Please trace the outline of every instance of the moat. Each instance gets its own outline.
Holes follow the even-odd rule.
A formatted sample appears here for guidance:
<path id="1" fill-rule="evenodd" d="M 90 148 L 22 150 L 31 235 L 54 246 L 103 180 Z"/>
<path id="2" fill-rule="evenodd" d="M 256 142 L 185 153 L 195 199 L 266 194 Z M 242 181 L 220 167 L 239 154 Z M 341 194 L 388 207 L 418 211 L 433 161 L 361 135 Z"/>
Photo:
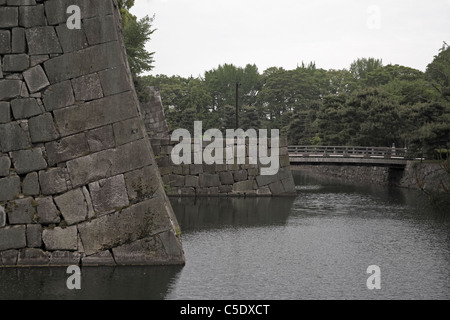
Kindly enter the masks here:
<path id="1" fill-rule="evenodd" d="M 450 299 L 450 216 L 433 207 L 418 192 L 385 187 L 350 185 L 295 173 L 298 197 L 288 198 L 250 198 L 246 199 L 200 198 L 170 199 L 183 231 L 183 245 L 187 261 L 185 267 L 82 268 L 82 290 L 70 292 L 66 287 L 67 275 L 64 268 L 24 269 L 0 269 L 0 299 L 263 299 Z M 381 268 L 381 290 L 367 290 L 366 281 L 369 276 L 366 271 L 371 264 Z"/>

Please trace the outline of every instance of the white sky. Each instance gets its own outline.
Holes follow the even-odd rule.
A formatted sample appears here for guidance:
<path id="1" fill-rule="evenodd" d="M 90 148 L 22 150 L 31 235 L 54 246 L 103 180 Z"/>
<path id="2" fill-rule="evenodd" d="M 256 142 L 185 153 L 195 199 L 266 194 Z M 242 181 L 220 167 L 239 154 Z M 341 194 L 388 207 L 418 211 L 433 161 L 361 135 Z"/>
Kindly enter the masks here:
<path id="1" fill-rule="evenodd" d="M 257 65 L 261 73 L 266 69 L 273 66 L 293 69 L 302 62 L 316 61 L 317 67 L 327 69 L 346 69 L 355 59 L 365 57 L 382 58 L 384 64 L 400 64 L 424 71 L 445 41 L 450 44 L 450 0 L 318 0 L 312 1 L 296 0 L 137 0 L 131 12 L 139 17 L 157 15 L 153 26 L 157 29 L 148 45 L 148 50 L 155 51 L 155 68 L 150 74 L 180 75 L 184 77 L 204 75 L 204 71 L 216 68 L 219 64 L 232 63 L 238 66 L 244 66 L 249 63 Z"/>

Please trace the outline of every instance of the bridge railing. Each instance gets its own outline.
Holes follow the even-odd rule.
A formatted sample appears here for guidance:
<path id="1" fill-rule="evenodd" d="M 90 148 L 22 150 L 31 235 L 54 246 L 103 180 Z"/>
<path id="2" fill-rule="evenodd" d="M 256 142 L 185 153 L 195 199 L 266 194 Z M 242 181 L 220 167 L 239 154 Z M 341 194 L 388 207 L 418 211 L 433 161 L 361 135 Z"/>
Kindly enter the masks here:
<path id="1" fill-rule="evenodd" d="M 289 146 L 288 150 L 290 157 L 324 157 L 365 158 L 387 158 L 406 159 L 407 155 L 407 149 L 403 148 L 375 147 L 363 147 L 341 146 Z"/>

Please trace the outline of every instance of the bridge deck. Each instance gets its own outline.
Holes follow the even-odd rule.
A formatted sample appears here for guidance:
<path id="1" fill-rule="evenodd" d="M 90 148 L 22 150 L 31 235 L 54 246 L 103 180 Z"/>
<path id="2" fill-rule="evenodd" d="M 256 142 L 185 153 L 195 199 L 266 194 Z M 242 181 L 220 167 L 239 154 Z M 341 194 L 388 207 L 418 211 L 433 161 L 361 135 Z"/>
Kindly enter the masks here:
<path id="1" fill-rule="evenodd" d="M 409 159 L 406 156 L 406 149 L 394 148 L 362 147 L 345 147 L 323 146 L 290 146 L 288 149 L 291 165 L 301 164 L 320 165 L 328 164 L 355 165 L 381 166 L 398 167 L 404 167 Z"/>

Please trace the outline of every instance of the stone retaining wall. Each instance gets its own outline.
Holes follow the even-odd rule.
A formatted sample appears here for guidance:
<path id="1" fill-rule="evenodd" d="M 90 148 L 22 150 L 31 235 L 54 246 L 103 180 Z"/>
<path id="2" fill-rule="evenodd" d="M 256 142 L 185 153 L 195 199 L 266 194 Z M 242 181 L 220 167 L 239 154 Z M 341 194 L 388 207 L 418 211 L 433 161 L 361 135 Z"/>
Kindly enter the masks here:
<path id="1" fill-rule="evenodd" d="M 184 264 L 184 258 L 179 237 L 179 227 L 164 190 L 148 137 L 144 128 L 125 53 L 119 12 L 115 0 L 0 0 L 0 266 L 117 265 Z M 81 9 L 82 29 L 70 31 L 65 24 L 69 16 L 66 12 L 69 5 L 78 5 Z"/>
<path id="2" fill-rule="evenodd" d="M 249 164 L 248 157 L 245 164 L 238 164 L 235 158 L 234 164 L 215 164 L 211 165 L 203 164 L 194 164 L 174 165 L 171 159 L 171 153 L 175 144 L 168 139 L 151 139 L 151 141 L 162 178 L 169 196 L 228 196 L 232 197 L 239 196 L 289 196 L 296 195 L 295 186 L 290 166 L 286 139 L 280 138 L 280 155 L 279 157 L 280 169 L 276 175 L 261 175 L 262 164 Z M 247 151 L 249 150 L 247 140 Z M 203 144 L 203 149 L 207 146 Z M 192 151 L 194 147 L 192 142 Z"/>

